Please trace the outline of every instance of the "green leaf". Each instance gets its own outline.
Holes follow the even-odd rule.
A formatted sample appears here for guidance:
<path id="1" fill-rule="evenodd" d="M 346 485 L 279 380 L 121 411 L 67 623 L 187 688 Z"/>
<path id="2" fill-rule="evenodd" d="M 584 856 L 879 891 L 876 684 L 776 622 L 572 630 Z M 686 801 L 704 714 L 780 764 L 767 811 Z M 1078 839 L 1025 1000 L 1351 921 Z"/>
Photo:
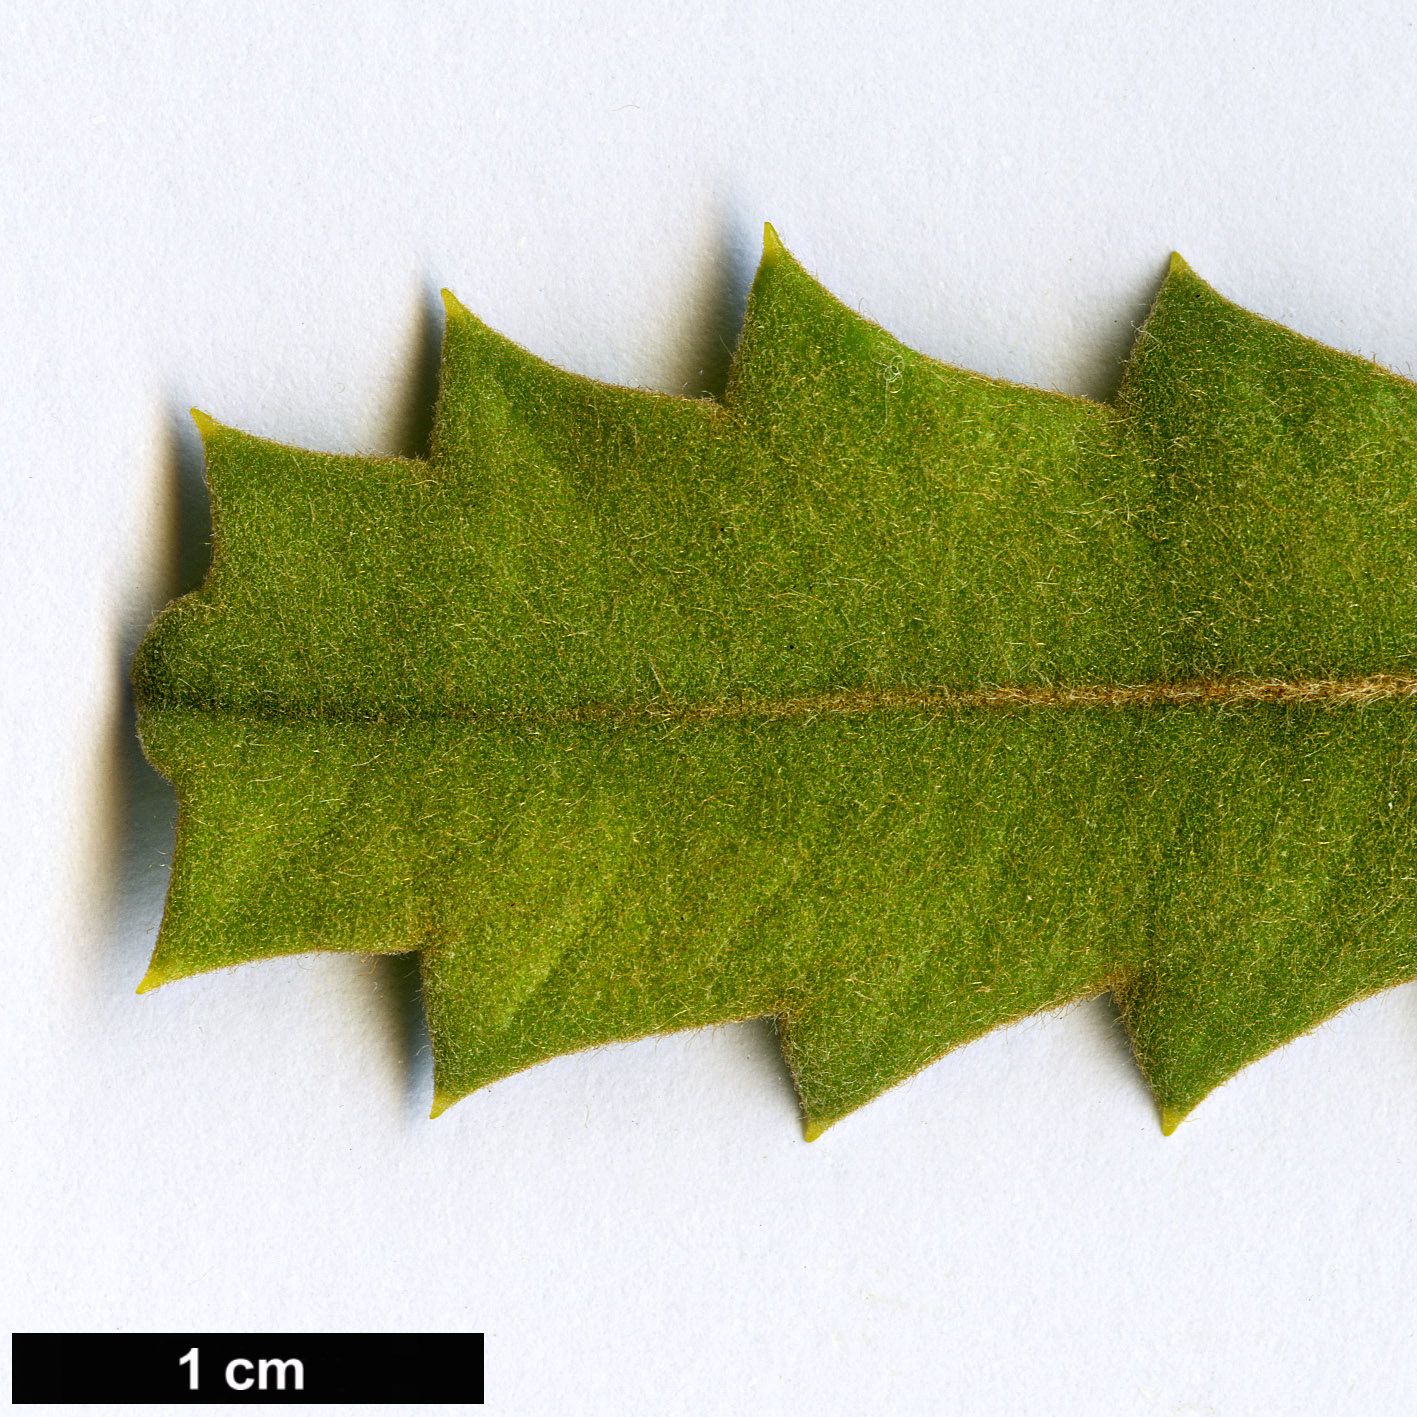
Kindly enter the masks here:
<path id="1" fill-rule="evenodd" d="M 836 301 L 788 255 L 770 230 L 723 403 L 609 387 L 554 369 L 492 332 L 449 297 L 441 391 L 428 460 L 341 458 L 269 444 L 201 418 L 214 512 L 214 561 L 205 586 L 163 612 L 140 647 L 133 673 L 144 749 L 177 786 L 181 817 L 168 905 L 145 987 L 243 960 L 309 950 L 420 951 L 435 1061 L 436 1109 L 513 1070 L 586 1046 L 730 1019 L 775 1017 L 811 1135 L 952 1048 L 1012 1019 L 1112 989 L 1168 1128 L 1234 1071 L 1360 997 L 1417 975 L 1412 694 L 1417 693 L 1417 386 L 1237 309 L 1175 259 L 1111 406 L 1010 385 L 927 360 Z"/>

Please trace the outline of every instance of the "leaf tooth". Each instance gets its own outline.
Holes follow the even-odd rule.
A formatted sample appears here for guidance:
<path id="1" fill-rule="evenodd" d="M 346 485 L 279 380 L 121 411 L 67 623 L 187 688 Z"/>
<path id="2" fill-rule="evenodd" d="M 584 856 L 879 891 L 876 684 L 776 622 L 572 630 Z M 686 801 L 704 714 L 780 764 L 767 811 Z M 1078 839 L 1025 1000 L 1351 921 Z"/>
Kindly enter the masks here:
<path id="1" fill-rule="evenodd" d="M 136 993 L 141 995 L 151 991 L 170 981 L 173 976 L 159 967 L 156 963 L 152 963 L 137 986 Z"/>
<path id="2" fill-rule="evenodd" d="M 442 288 L 440 293 L 444 306 L 446 318 L 462 317 L 467 317 L 472 314 L 450 289 Z"/>
<path id="3" fill-rule="evenodd" d="M 220 430 L 221 426 L 213 417 L 202 410 L 194 407 L 188 410 L 198 431 L 205 445 Z"/>
<path id="4" fill-rule="evenodd" d="M 435 1119 L 461 1098 L 436 1086 L 435 1087 L 430 1115 L 430 1120 Z"/>
<path id="5" fill-rule="evenodd" d="M 1172 1135 L 1185 1117 L 1186 1113 L 1163 1105 L 1160 1112 L 1161 1127 L 1164 1136 Z"/>

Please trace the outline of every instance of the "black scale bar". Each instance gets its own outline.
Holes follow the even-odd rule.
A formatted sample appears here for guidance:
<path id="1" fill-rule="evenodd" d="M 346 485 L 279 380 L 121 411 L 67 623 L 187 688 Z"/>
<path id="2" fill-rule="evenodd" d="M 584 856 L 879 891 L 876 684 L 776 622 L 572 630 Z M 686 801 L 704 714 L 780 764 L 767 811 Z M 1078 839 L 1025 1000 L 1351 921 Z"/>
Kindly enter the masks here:
<path id="1" fill-rule="evenodd" d="M 252 1334 L 12 1334 L 12 1400 L 13 1404 L 106 1403 L 146 1404 L 267 1403 L 416 1404 L 483 1403 L 484 1334 Z"/>

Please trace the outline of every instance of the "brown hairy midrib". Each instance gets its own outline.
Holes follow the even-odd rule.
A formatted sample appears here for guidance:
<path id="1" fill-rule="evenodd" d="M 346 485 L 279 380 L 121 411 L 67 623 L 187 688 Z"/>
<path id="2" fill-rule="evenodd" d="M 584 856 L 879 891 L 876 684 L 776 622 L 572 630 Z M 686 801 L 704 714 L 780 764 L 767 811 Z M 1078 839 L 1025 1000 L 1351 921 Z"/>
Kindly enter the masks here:
<path id="1" fill-rule="evenodd" d="M 1023 686 L 983 686 L 975 688 L 857 689 L 773 698 L 748 697 L 696 705 L 677 704 L 666 694 L 662 699 L 638 705 L 588 705 L 546 715 L 566 722 L 620 722 L 645 719 L 696 722 L 748 717 L 787 718 L 897 710 L 917 712 L 951 712 L 977 710 L 1013 712 L 1032 709 L 1112 709 L 1259 704 L 1359 706 L 1373 702 L 1417 697 L 1417 675 L 1375 674 L 1355 678 L 1269 679 L 1227 679 L 1127 685 Z"/>
<path id="2" fill-rule="evenodd" d="M 847 689 L 773 697 L 748 695 L 709 703 L 680 703 L 663 687 L 659 698 L 631 703 L 598 703 L 552 708 L 483 708 L 454 704 L 430 706 L 393 701 L 375 708 L 344 695 L 336 701 L 295 702 L 272 696 L 234 705 L 202 696 L 153 696 L 139 711 L 192 708 L 259 720 L 324 718 L 352 722 L 393 722 L 450 718 L 483 723 L 562 723 L 620 725 L 641 722 L 704 723 L 753 717 L 775 719 L 854 715 L 888 711 L 934 714 L 986 711 L 1010 713 L 1032 710 L 1102 710 L 1259 705 L 1357 707 L 1377 702 L 1417 699 L 1417 674 L 1374 674 L 1351 678 L 1255 679 L 1238 678 L 1134 684 L 1088 684 L 1068 686 L 1004 686 Z"/>

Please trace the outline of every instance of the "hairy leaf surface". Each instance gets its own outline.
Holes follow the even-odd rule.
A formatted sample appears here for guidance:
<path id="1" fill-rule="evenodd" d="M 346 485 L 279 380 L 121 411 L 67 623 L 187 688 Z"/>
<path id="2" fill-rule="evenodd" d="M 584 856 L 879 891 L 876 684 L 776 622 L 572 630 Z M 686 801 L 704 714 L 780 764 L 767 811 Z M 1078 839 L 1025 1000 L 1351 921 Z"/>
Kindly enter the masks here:
<path id="1" fill-rule="evenodd" d="M 1168 1128 L 1234 1071 L 1363 995 L 1416 976 L 1417 386 L 1239 310 L 1175 259 L 1110 406 L 1005 384 L 918 355 L 823 291 L 769 234 L 723 402 L 680 399 L 599 384 L 550 367 L 485 327 L 449 297 L 440 399 L 427 460 L 344 458 L 273 445 L 202 419 L 214 518 L 214 563 L 204 587 L 163 612 L 140 647 L 133 673 L 144 750 L 179 789 L 180 830 L 167 909 L 145 986 L 254 958 L 320 949 L 421 953 L 439 1109 L 506 1073 L 588 1045 L 756 1015 L 776 1017 L 811 1135 L 948 1050 L 1010 1019 L 1113 989 Z"/>

